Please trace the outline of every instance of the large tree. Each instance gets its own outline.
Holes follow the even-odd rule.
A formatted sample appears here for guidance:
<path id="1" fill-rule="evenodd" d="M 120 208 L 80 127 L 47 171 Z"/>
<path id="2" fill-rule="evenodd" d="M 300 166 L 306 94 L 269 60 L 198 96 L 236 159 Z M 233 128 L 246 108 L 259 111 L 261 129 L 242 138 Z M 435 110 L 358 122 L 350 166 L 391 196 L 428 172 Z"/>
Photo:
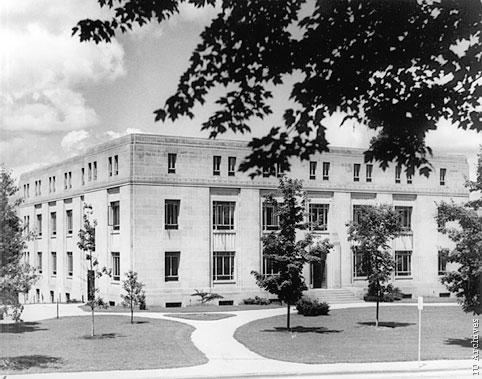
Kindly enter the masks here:
<path id="1" fill-rule="evenodd" d="M 290 330 L 290 306 L 300 299 L 307 288 L 302 272 L 304 265 L 311 262 L 320 262 L 333 246 L 326 240 L 315 243 L 312 234 L 307 233 L 303 239 L 297 240 L 296 236 L 297 230 L 302 230 L 306 228 L 306 223 L 304 223 L 305 213 L 306 197 L 302 190 L 301 181 L 285 178 L 280 178 L 279 193 L 283 198 L 281 203 L 276 200 L 274 193 L 266 196 L 265 203 L 271 205 L 276 209 L 280 229 L 262 237 L 263 251 L 264 257 L 271 261 L 276 271 L 273 275 L 265 275 L 256 271 L 252 271 L 258 285 L 269 292 L 278 296 L 279 300 L 285 303 L 287 307 L 287 329 Z"/>
<path id="2" fill-rule="evenodd" d="M 377 302 L 376 307 L 376 325 L 378 328 L 379 318 L 379 303 L 383 296 L 386 289 L 386 283 L 390 278 L 396 264 L 389 251 L 390 247 L 389 242 L 401 232 L 401 225 L 398 212 L 395 211 L 391 205 L 361 206 L 358 211 L 356 219 L 348 223 L 348 240 L 353 242 L 351 247 L 354 254 L 359 254 L 362 256 L 361 263 L 361 270 L 364 273 L 369 284 L 369 294 L 376 297 Z"/>
<path id="3" fill-rule="evenodd" d="M 202 126 L 214 137 L 226 131 L 250 132 L 253 119 L 262 119 L 272 113 L 271 89 L 286 82 L 293 83 L 290 94 L 292 106 L 284 111 L 282 123 L 273 126 L 268 136 L 250 141 L 252 152 L 242 166 L 242 170 L 257 173 L 277 162 L 287 169 L 291 155 L 307 160 L 312 153 L 328 151 L 328 142 L 325 137 L 325 118 L 340 110 L 354 125 L 363 124 L 379 132 L 365 153 L 366 161 L 378 160 L 384 169 L 392 160 L 404 165 L 410 173 L 416 168 L 428 175 L 431 150 L 425 143 L 426 132 L 437 128 L 437 123 L 443 118 L 460 128 L 481 131 L 482 121 L 480 109 L 482 65 L 482 3 L 478 0 L 322 0 L 314 2 L 299 0 L 222 0 L 220 12 L 201 34 L 202 40 L 192 54 L 189 67 L 181 77 L 176 91 L 156 113 L 156 120 L 176 119 L 182 116 L 194 117 L 193 106 L 204 103 L 209 92 L 215 87 L 225 89 L 217 101 L 219 108 Z M 186 2 L 198 7 L 215 6 L 216 0 L 166 0 L 162 1 L 114 0 L 98 0 L 100 6 L 113 9 L 114 16 L 107 20 L 81 20 L 72 30 L 82 41 L 109 42 L 118 31 L 126 32 L 136 25 L 142 26 L 152 21 L 162 22 L 179 12 L 179 3 Z"/>
<path id="4" fill-rule="evenodd" d="M 17 208 L 21 203 L 21 199 L 15 196 L 18 190 L 10 173 L 4 166 L 0 166 L 0 303 L 1 307 L 0 312 L 0 317 L 6 314 L 10 314 L 17 323 L 20 319 L 23 308 L 19 300 L 19 294 L 28 292 L 37 278 L 34 270 L 27 262 L 23 262 L 22 258 L 26 247 L 25 243 L 24 228 L 20 219 L 17 214 Z"/>

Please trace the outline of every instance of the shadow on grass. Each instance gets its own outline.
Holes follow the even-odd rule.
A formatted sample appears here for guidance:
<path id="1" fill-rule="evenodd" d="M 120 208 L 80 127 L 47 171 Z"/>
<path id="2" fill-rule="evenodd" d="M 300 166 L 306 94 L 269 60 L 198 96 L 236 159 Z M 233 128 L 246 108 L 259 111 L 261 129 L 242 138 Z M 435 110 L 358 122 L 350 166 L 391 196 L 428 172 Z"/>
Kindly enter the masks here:
<path id="1" fill-rule="evenodd" d="M 5 370 L 27 370 L 34 367 L 39 368 L 58 367 L 62 363 L 62 359 L 56 357 L 52 357 L 44 355 L 23 355 L 25 356 L 7 357 L 0 357 L 0 369 Z"/>
<path id="2" fill-rule="evenodd" d="M 0 333 L 22 333 L 39 331 L 44 330 L 48 330 L 45 328 L 40 328 L 38 322 L 25 322 L 23 323 L 1 324 L 0 325 Z"/>
<path id="3" fill-rule="evenodd" d="M 463 347 L 470 348 L 472 349 L 473 347 L 471 338 L 463 338 L 459 339 L 455 338 L 450 338 L 445 341 L 446 346 L 447 345 L 457 345 Z"/>
<path id="4" fill-rule="evenodd" d="M 394 328 L 403 327 L 407 327 L 412 325 L 416 325 L 415 323 L 411 323 L 393 322 L 379 322 L 377 327 Z M 358 322 L 359 325 L 368 326 L 375 326 L 375 322 Z"/>
<path id="5" fill-rule="evenodd" d="M 111 339 L 114 338 L 125 337 L 125 335 L 123 335 L 115 333 L 107 333 L 103 334 L 100 334 L 92 336 L 90 335 L 86 335 L 82 337 L 81 338 L 89 340 Z"/>
<path id="6" fill-rule="evenodd" d="M 339 333 L 343 331 L 341 330 L 332 330 L 322 327 L 311 327 L 295 326 L 297 327 L 292 327 L 290 331 L 285 327 L 276 327 L 273 329 L 266 329 L 261 331 L 264 332 L 281 332 L 302 333 L 315 333 L 322 334 L 335 333 Z"/>

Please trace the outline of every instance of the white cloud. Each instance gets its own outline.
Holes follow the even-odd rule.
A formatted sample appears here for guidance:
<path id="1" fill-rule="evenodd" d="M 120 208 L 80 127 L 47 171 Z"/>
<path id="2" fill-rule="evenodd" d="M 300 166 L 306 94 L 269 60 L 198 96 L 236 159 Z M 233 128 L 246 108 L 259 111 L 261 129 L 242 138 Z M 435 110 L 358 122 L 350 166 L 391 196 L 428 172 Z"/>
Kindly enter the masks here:
<path id="1" fill-rule="evenodd" d="M 124 132 L 120 131 L 109 131 L 105 132 L 105 134 L 108 138 L 110 140 L 115 139 L 121 137 L 125 135 L 132 134 L 137 133 L 135 134 L 140 134 L 144 133 L 141 129 L 133 128 L 127 128 Z"/>
<path id="2" fill-rule="evenodd" d="M 65 135 L 61 141 L 61 145 L 64 150 L 69 153 L 79 153 L 84 150 L 85 150 L 86 146 L 85 140 L 89 137 L 89 133 L 85 130 L 78 130 L 76 131 L 72 131 Z"/>

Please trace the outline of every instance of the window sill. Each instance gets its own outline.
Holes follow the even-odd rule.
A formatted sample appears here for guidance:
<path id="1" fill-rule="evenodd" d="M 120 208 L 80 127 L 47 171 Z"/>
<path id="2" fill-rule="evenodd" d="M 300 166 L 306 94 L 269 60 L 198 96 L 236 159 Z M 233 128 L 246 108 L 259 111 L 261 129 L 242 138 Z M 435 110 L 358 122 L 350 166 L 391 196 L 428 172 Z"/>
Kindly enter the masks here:
<path id="1" fill-rule="evenodd" d="M 353 280 L 356 281 L 361 281 L 359 282 L 363 281 L 366 281 L 367 279 L 366 275 L 365 277 L 353 277 Z"/>
<path id="2" fill-rule="evenodd" d="M 73 280 L 73 275 L 70 276 L 70 275 L 66 277 L 66 279 Z"/>
<path id="3" fill-rule="evenodd" d="M 213 229 L 213 232 L 216 233 L 221 234 L 225 234 L 236 233 L 236 229 Z"/>
<path id="4" fill-rule="evenodd" d="M 112 235 L 119 235 L 120 234 L 120 230 L 113 230 L 109 233 Z"/>
<path id="5" fill-rule="evenodd" d="M 177 277 L 175 278 L 165 278 L 165 283 L 175 283 L 179 282 L 179 278 Z"/>
<path id="6" fill-rule="evenodd" d="M 234 280 L 213 280 L 213 284 L 217 285 L 217 284 L 221 285 L 228 284 L 236 284 L 236 281 Z"/>
<path id="7" fill-rule="evenodd" d="M 73 236 L 73 234 L 68 234 L 67 233 L 66 238 L 72 238 Z"/>
<path id="8" fill-rule="evenodd" d="M 395 276 L 395 280 L 413 280 L 413 276 L 409 275 L 411 276 Z"/>
<path id="9" fill-rule="evenodd" d="M 118 280 L 113 280 L 112 279 L 111 284 L 116 285 L 120 285 L 120 279 Z"/>
<path id="10" fill-rule="evenodd" d="M 177 226 L 167 226 L 166 224 L 165 229 L 166 230 L 170 231 L 173 230 L 179 230 L 179 227 Z"/>

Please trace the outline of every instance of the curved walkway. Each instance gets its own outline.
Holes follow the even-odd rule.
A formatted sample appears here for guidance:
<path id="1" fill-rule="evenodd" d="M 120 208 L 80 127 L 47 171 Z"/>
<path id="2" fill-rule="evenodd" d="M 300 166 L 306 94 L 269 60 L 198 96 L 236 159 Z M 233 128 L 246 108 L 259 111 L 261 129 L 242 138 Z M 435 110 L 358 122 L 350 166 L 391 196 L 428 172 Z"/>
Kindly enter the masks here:
<path id="1" fill-rule="evenodd" d="M 472 362 L 468 360 L 456 361 L 424 361 L 421 368 L 416 362 L 347 363 L 331 364 L 307 364 L 286 362 L 264 358 L 249 350 L 234 338 L 234 331 L 242 325 L 258 319 L 285 314 L 286 308 L 225 312 L 237 316 L 214 321 L 203 321 L 174 318 L 165 313 L 137 313 L 136 317 L 167 319 L 189 324 L 196 328 L 192 335 L 193 344 L 205 354 L 210 362 L 199 366 L 181 368 L 150 370 L 116 371 L 38 374 L 32 375 L 22 375 L 22 378 L 85 378 L 93 379 L 100 378 L 165 378 L 250 377 L 299 377 L 373 378 L 440 377 L 471 377 Z M 34 321 L 56 317 L 56 304 L 26 305 L 23 317 L 25 321 Z M 72 316 L 89 315 L 75 305 L 62 305 L 60 307 L 60 316 Z M 331 305 L 331 309 L 366 307 L 374 307 L 369 303 Z M 424 306 L 446 306 L 450 304 L 427 304 Z M 405 304 L 395 304 L 395 306 L 416 306 L 417 304 Z M 111 313 L 95 312 L 99 315 Z"/>

